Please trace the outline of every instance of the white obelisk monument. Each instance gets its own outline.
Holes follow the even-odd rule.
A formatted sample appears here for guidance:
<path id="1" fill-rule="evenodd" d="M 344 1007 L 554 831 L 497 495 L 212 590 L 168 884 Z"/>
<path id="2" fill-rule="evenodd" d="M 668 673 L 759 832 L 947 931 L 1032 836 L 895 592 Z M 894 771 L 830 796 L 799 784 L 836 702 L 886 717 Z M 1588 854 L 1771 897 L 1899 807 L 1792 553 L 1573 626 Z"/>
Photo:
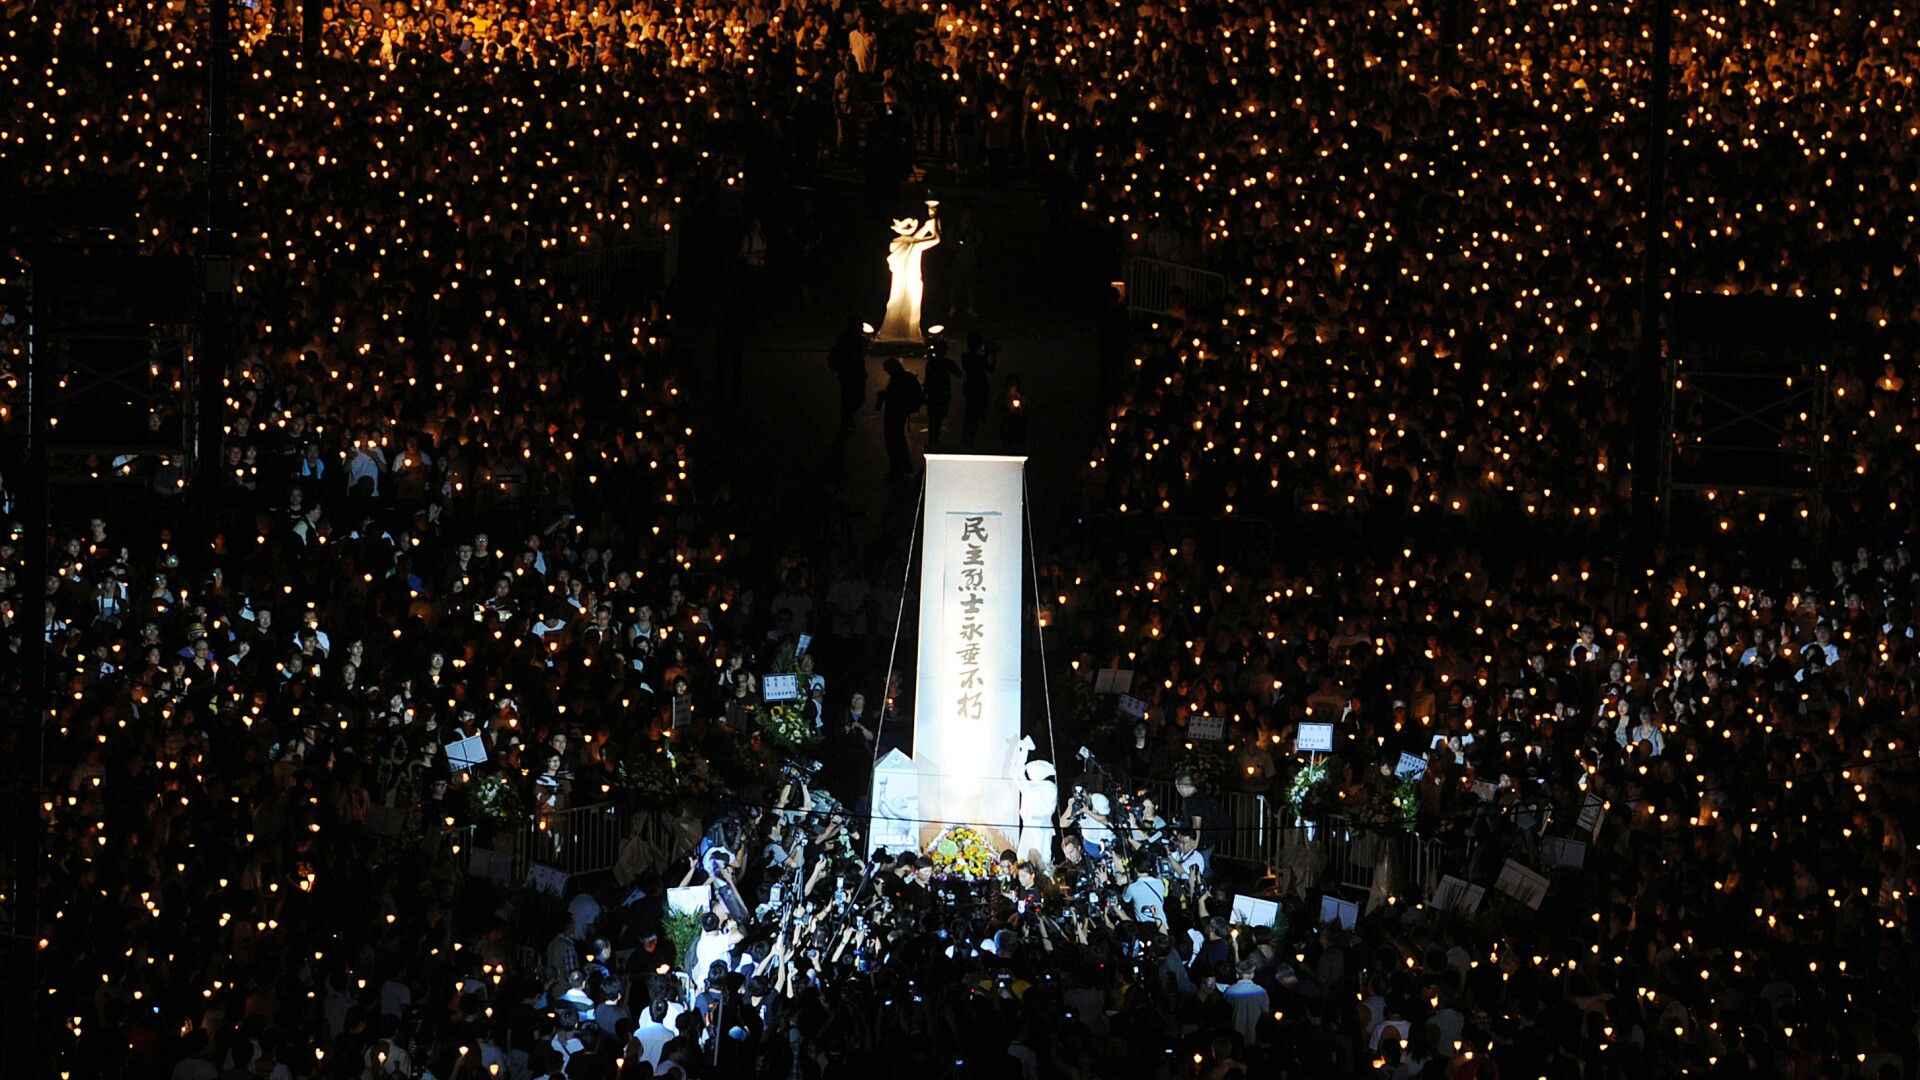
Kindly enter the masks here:
<path id="1" fill-rule="evenodd" d="M 1028 748 L 1021 746 L 1021 652 L 1025 553 L 1024 518 L 1024 457 L 927 454 L 922 544 L 917 678 L 914 705 L 914 761 L 919 773 L 920 840 L 926 846 L 949 824 L 978 826 L 999 850 L 1014 846 L 1020 824 L 1020 794 Z"/>

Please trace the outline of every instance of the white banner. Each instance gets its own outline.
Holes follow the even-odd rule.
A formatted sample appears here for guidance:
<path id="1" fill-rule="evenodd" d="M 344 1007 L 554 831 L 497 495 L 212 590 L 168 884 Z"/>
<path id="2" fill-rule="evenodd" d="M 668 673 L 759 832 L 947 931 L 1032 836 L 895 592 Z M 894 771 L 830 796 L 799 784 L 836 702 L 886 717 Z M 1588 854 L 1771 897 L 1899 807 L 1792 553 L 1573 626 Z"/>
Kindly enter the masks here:
<path id="1" fill-rule="evenodd" d="M 952 823 L 979 826 L 999 848 L 1010 848 L 1019 819 L 1019 774 L 1027 756 L 1020 746 L 1022 603 L 1024 580 L 1023 478 L 1025 458 L 927 454 L 927 484 L 923 528 L 918 670 L 915 709 L 914 759 L 919 768 L 923 843 Z"/>

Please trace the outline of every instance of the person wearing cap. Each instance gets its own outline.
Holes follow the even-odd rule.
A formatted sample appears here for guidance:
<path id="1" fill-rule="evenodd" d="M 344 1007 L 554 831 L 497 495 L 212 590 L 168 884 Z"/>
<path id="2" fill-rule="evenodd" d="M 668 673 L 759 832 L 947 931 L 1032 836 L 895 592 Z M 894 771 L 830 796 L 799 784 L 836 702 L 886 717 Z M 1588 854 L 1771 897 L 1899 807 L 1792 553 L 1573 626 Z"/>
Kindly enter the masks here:
<path id="1" fill-rule="evenodd" d="M 1083 846 L 1090 859 L 1097 861 L 1113 848 L 1116 840 L 1110 819 L 1111 803 L 1105 794 L 1094 792 L 1086 796 L 1083 802 L 1071 803 L 1058 817 L 1057 824 L 1061 829 L 1077 828 Z"/>

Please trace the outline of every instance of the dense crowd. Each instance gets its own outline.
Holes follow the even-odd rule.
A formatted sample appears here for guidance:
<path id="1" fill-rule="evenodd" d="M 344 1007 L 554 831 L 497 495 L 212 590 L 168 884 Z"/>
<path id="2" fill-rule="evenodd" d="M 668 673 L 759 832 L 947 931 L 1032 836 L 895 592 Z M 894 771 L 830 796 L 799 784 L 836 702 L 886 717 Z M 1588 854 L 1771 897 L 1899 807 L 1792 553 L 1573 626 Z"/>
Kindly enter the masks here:
<path id="1" fill-rule="evenodd" d="M 298 17 L 262 0 L 238 20 L 236 341 L 227 388 L 218 540 L 187 545 L 178 462 L 151 456 L 93 463 L 147 488 L 158 514 L 75 511 L 56 521 L 44 600 L 21 580 L 22 533 L 0 545 L 9 657 L 43 634 L 59 681 L 41 814 L 50 835 L 41 889 L 42 1065 L 84 1076 L 838 1076 L 907 1069 L 956 1076 L 1914 1076 L 1920 1064 L 1909 909 L 1915 889 L 1911 553 L 1913 289 L 1913 15 L 1856 5 L 1680 7 L 1666 238 L 1672 292 L 1731 289 L 1833 298 L 1827 435 L 1826 502 L 1710 502 L 1707 532 L 1638 563 L 1622 551 L 1642 247 L 1645 25 L 1614 5 L 1380 4 L 1364 11 L 1223 5 L 440 4 L 335 5 L 303 54 Z M 854 548 L 803 529 L 767 536 L 695 458 L 684 295 L 595 296 L 564 272 L 567 256 L 698 232 L 725 250 L 789 210 L 789 187 L 838 154 L 897 186 L 919 152 L 989 181 L 1018 171 L 1141 254 L 1223 270 L 1229 295 L 1147 318 L 1117 338 L 1109 433 L 1087 456 L 1098 530 L 1043 546 L 1035 572 L 1060 724 L 1061 842 L 1037 862 L 938 845 L 871 861 L 859 836 L 868 763 L 910 737 L 911 689 L 888 678 L 907 562 L 897 539 Z M 139 251 L 194 253 L 201 27 L 166 7 L 9 4 L 0 157 L 29 189 L 90 172 L 129 184 Z M 1229 865 L 1229 800 L 1262 794 L 1273 816 L 1360 820 L 1438 851 L 1435 876 L 1383 869 L 1354 929 L 1321 925 L 1319 848 L 1293 845 L 1272 869 Z M 475 856 L 602 801 L 635 826 L 610 875 L 572 881 L 559 899 L 474 876 Z M 1777 558 L 1745 557 L 1763 516 L 1806 523 Z M 1536 907 L 1495 887 L 1508 859 L 1548 876 Z M 1231 926 L 1235 893 L 1281 898 L 1272 926 Z M 1290 753 L 1302 722 L 1335 723 L 1330 758 Z M 1488 889 L 1477 910 L 1440 896 L 1438 871 Z M 19 371 L 20 294 L 5 293 L 0 328 Z M 30 243 L 13 233 L 0 287 L 22 285 Z M 1133 672 L 1128 699 L 1095 692 L 1100 669 Z M 771 674 L 795 676 L 797 702 L 762 700 Z M 25 728 L 9 728 L 10 759 L 33 761 Z M 1192 737 L 1198 717 L 1227 721 L 1218 743 Z"/>

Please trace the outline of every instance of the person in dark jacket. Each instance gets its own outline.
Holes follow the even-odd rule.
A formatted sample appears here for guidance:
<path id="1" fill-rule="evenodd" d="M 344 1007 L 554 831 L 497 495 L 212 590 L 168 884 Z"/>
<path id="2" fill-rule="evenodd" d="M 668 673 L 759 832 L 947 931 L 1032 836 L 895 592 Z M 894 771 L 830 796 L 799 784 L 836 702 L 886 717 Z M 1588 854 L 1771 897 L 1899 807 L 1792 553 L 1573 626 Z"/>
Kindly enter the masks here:
<path id="1" fill-rule="evenodd" d="M 876 409 L 882 412 L 885 443 L 889 466 L 888 479 L 900 479 L 914 475 L 907 435 L 907 421 L 925 405 L 925 395 L 919 380 L 896 359 L 890 357 L 883 366 L 890 380 L 876 397 Z"/>
<path id="2" fill-rule="evenodd" d="M 855 415 L 864 400 L 867 383 L 866 354 L 869 335 L 858 315 L 849 315 L 845 326 L 830 348 L 827 359 L 829 369 L 834 372 L 839 384 L 841 421 L 840 433 L 843 437 L 852 432 Z"/>
<path id="3" fill-rule="evenodd" d="M 941 430 L 951 410 L 954 378 L 962 376 L 962 369 L 948 356 L 946 339 L 935 335 L 929 343 L 924 378 L 924 386 L 928 423 L 928 450 L 938 449 L 941 445 Z"/>
<path id="4" fill-rule="evenodd" d="M 976 332 L 969 335 L 968 348 L 962 357 L 964 402 L 963 427 L 963 443 L 971 447 L 988 415 L 991 393 L 989 377 L 996 367 L 998 345 L 989 345 L 981 334 Z"/>

